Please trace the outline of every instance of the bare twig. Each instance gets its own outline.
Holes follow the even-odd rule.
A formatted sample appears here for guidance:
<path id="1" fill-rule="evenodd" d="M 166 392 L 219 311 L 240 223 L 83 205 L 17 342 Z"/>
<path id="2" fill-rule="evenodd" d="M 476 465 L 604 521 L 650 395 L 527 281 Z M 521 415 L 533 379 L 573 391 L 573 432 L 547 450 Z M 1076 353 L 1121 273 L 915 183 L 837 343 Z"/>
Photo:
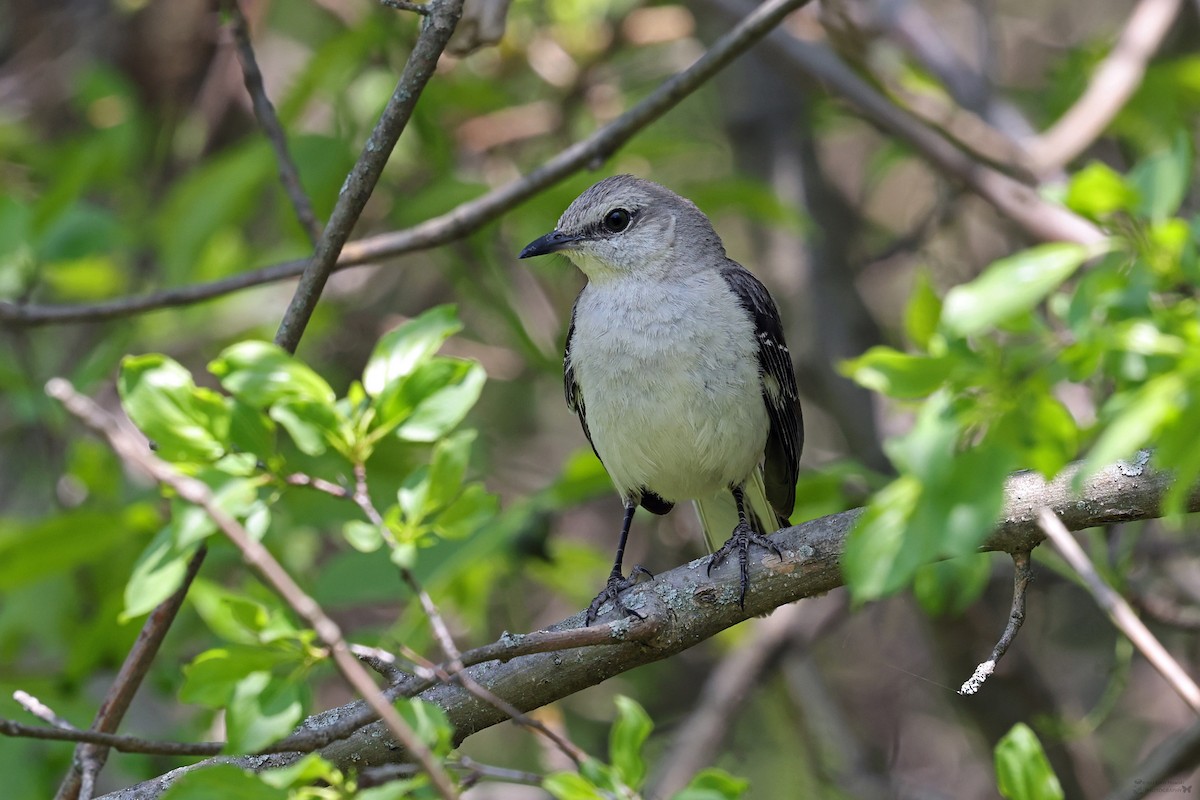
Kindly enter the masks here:
<path id="1" fill-rule="evenodd" d="M 1140 0 L 1131 15 L 1117 43 L 1095 72 L 1083 94 L 1052 127 L 1028 143 L 1026 148 L 1032 168 L 1040 175 L 1055 171 L 1075 158 L 1100 136 L 1140 84 L 1147 65 L 1179 12 L 1183 0 Z"/>
<path id="2" fill-rule="evenodd" d="M 350 644 L 350 650 L 357 658 L 372 669 L 387 681 L 389 685 L 394 685 L 408 679 L 410 675 L 396 665 L 396 659 L 394 655 L 381 649 L 357 644 Z"/>
<path id="3" fill-rule="evenodd" d="M 32 715 L 57 728 L 68 730 L 79 730 L 75 725 L 60 716 L 51 708 L 32 695 L 22 690 L 17 690 L 13 692 L 13 699 Z"/>
<path id="4" fill-rule="evenodd" d="M 439 246 L 464 236 L 509 211 L 526 200 L 584 167 L 599 163 L 713 77 L 721 69 L 763 37 L 788 14 L 809 0 L 767 0 L 735 25 L 691 66 L 665 81 L 646 98 L 618 118 L 563 151 L 527 175 L 442 214 L 404 230 L 377 235 L 346 244 L 336 262 L 338 270 Z M 161 308 L 195 304 L 251 287 L 293 278 L 302 273 L 308 261 L 301 260 L 279 263 L 215 281 L 87 305 L 28 305 L 0 301 L 0 323 L 26 326 L 118 318 Z"/>
<path id="5" fill-rule="evenodd" d="M 977 693 L 1008 649 L 1024 622 L 1027 590 L 1033 576 L 1030 564 L 1030 553 L 1026 551 L 1012 553 L 1014 568 L 1014 580 L 1013 597 L 1008 622 L 988 660 L 979 665 L 972 676 L 959 689 L 959 695 L 971 695 Z"/>
<path id="6" fill-rule="evenodd" d="M 245 86 L 251 98 L 254 113 L 274 151 L 279 171 L 280 180 L 301 225 L 314 245 L 320 237 L 321 228 L 309 199 L 302 186 L 297 167 L 289 152 L 285 133 L 277 117 L 274 107 L 267 95 L 252 44 L 248 23 L 238 0 L 221 0 L 230 17 L 231 27 L 243 73 Z"/>
<path id="7" fill-rule="evenodd" d="M 299 284 L 276 334 L 275 343 L 290 352 L 294 351 L 341 253 L 422 93 L 433 74 L 438 60 L 461 15 L 463 0 L 432 0 L 430 8 L 396 87 L 354 166 L 344 182 L 326 227 L 315 247 L 314 254 L 301 275 Z"/>
<path id="8" fill-rule="evenodd" d="M 76 728 L 25 726 L 10 720 L 0 719 L 0 735 L 47 740 L 74 741 L 98 746 L 106 752 L 111 748 L 121 752 L 176 756 L 212 756 L 220 753 L 224 745 L 220 742 L 193 743 L 156 741 L 92 730 L 83 730 Z"/>
<path id="9" fill-rule="evenodd" d="M 180 498 L 201 508 L 233 544 L 241 551 L 244 561 L 302 618 L 311 626 L 328 649 L 338 669 L 349 684 L 373 709 L 395 737 L 422 766 L 440 796 L 447 800 L 458 796 L 449 777 L 429 749 L 382 694 L 362 665 L 355 659 L 335 622 L 307 595 L 263 545 L 248 534 L 241 524 L 218 505 L 209 488 L 200 481 L 180 473 L 125 433 L 110 415 L 88 398 L 76 392 L 66 380 L 56 378 L 47 383 L 46 391 L 89 428 L 103 437 L 121 458 L 175 491 Z"/>
<path id="10" fill-rule="evenodd" d="M 1081 548 L 1052 509 L 1041 508 L 1038 518 L 1040 527 L 1069 565 L 1079 574 L 1088 590 L 1116 627 L 1121 630 L 1193 710 L 1200 714 L 1200 689 L 1137 616 L 1127 602 L 1104 581 Z"/>
<path id="11" fill-rule="evenodd" d="M 205 558 L 207 550 L 202 544 L 190 560 L 180 585 L 171 595 L 151 611 L 105 697 L 97 711 L 90 730 L 99 733 L 110 733 L 116 731 L 181 607 L 188 590 Z M 101 744 L 83 744 L 76 748 L 71 767 L 57 791 L 56 800 L 90 799 L 96 777 L 107 760 L 107 749 Z"/>

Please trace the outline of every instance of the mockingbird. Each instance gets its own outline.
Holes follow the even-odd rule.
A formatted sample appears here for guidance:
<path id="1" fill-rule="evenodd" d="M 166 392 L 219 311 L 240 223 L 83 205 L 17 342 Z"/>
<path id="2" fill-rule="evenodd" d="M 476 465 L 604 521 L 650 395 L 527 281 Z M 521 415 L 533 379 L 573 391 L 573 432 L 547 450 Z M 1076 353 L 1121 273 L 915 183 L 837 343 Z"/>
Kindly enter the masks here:
<path id="1" fill-rule="evenodd" d="M 555 229 L 522 249 L 520 259 L 562 251 L 589 279 L 574 304 L 564 358 L 565 398 L 621 495 L 625 511 L 613 569 L 605 588 L 588 608 L 587 621 L 591 625 L 605 600 L 631 614 L 618 595 L 633 582 L 622 574 L 623 553 L 636 506 L 663 516 L 680 500 L 694 500 L 709 547 L 730 535 L 709 561 L 708 570 L 736 551 L 739 557 L 742 607 L 745 600 L 749 546 L 754 543 L 780 553 L 765 535 L 789 523 L 804 435 L 795 377 L 776 306 L 762 282 L 728 256 L 708 217 L 692 203 L 657 183 L 622 174 L 595 183 L 568 206 Z"/>

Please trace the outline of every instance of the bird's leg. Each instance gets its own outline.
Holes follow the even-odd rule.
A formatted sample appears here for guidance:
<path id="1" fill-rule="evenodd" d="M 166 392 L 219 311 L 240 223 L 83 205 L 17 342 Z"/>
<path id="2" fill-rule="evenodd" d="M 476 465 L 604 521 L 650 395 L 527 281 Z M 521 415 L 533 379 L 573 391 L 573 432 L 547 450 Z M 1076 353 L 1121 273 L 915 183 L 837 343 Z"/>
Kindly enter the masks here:
<path id="1" fill-rule="evenodd" d="M 745 511 L 743 491 L 741 487 L 733 487 L 732 491 L 736 504 L 739 521 L 730 537 L 710 558 L 706 571 L 710 574 L 713 566 L 721 563 L 736 550 L 738 554 L 740 573 L 740 588 L 739 605 L 744 611 L 744 602 L 749 582 L 748 575 L 749 549 L 752 542 L 772 551 L 782 560 L 783 556 L 777 545 L 770 539 L 754 530 L 748 522 Z"/>
<path id="2" fill-rule="evenodd" d="M 606 602 L 611 600 L 615 606 L 626 614 L 644 619 L 643 615 L 624 605 L 619 598 L 620 593 L 636 583 L 634 576 L 640 574 L 653 577 L 650 572 L 640 565 L 635 567 L 629 578 L 623 577 L 622 566 L 624 552 L 637 502 L 631 499 L 625 499 L 625 510 L 622 527 L 613 567 L 605 587 L 590 604 L 586 612 L 585 623 L 589 626 L 595 622 L 600 608 Z"/>

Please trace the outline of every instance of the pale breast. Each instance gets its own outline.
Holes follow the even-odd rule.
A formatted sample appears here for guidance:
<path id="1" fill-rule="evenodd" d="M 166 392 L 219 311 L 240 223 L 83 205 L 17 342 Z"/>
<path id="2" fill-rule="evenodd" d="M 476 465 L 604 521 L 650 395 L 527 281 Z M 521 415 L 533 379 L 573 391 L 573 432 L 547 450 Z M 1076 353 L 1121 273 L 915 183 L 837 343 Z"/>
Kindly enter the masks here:
<path id="1" fill-rule="evenodd" d="M 693 276 L 685 288 L 665 292 L 661 285 L 588 287 L 579 299 L 571 357 L 583 399 L 593 444 L 618 488 L 625 494 L 646 487 L 672 502 L 707 495 L 744 480 L 762 457 L 769 423 L 763 402 L 752 322 L 719 276 Z"/>

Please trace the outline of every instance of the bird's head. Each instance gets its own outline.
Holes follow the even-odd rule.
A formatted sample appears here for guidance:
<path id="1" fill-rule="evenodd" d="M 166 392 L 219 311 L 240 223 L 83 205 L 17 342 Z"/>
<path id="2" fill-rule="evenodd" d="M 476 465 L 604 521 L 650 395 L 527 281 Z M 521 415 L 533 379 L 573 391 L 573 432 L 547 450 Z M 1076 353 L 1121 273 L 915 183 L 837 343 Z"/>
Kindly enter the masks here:
<path id="1" fill-rule="evenodd" d="M 628 275 L 664 276 L 678 270 L 693 270 L 701 259 L 714 256 L 724 258 L 724 250 L 708 219 L 693 203 L 658 184 L 629 175 L 617 175 L 596 183 L 574 200 L 561 217 L 555 230 L 531 242 L 519 254 L 520 259 L 557 252 L 565 253 L 593 282 L 615 279 Z M 688 258 L 679 258 L 681 243 L 686 243 Z"/>

